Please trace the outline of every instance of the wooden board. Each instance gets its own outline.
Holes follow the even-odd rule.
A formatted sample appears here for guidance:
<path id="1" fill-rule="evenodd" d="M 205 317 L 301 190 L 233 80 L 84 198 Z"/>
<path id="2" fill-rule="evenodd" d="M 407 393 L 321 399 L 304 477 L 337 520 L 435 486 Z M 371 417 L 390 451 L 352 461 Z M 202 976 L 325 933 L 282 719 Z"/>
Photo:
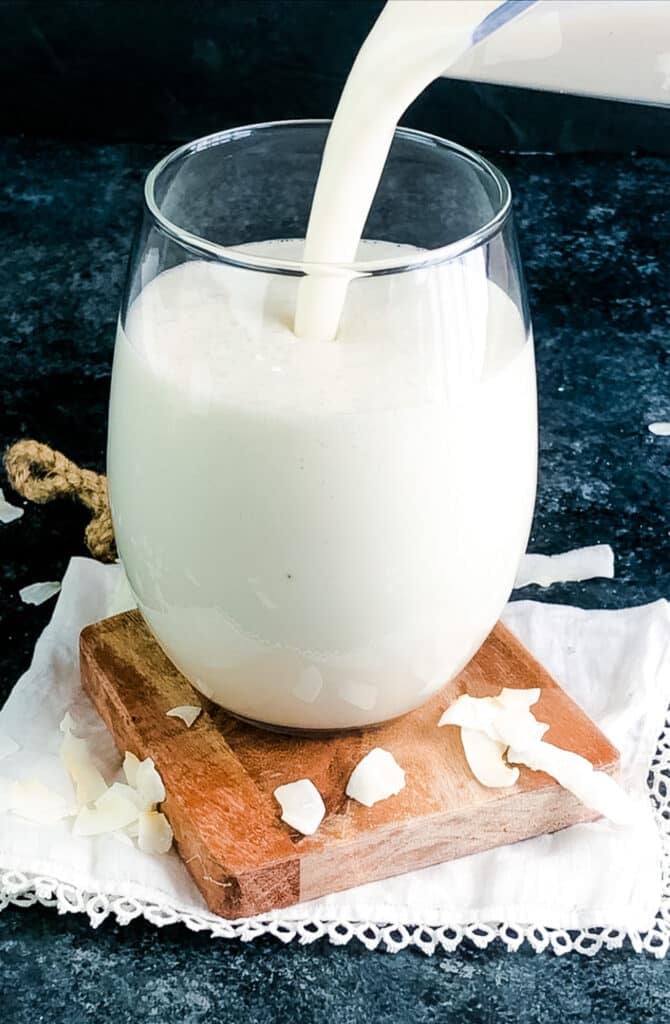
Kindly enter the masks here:
<path id="1" fill-rule="evenodd" d="M 466 669 L 423 707 L 386 725 L 326 738 L 291 737 L 263 731 L 234 718 L 203 698 L 171 664 L 147 629 L 138 612 L 128 612 L 87 627 L 80 636 L 82 681 L 122 752 L 129 750 L 141 758 L 152 756 L 168 792 L 162 808 L 171 822 L 178 850 L 212 912 L 231 918 L 256 914 L 339 890 L 559 829 L 598 817 L 545 774 L 523 769 L 515 787 L 487 789 L 474 780 L 463 755 L 459 728 L 435 726 L 443 710 L 458 694 L 493 695 L 503 686 L 543 689 L 533 713 L 551 726 L 546 739 L 583 755 L 599 769 L 616 774 L 619 752 L 504 626 L 499 623 Z M 345 797 L 346 782 L 362 755 L 377 745 L 391 751 L 406 772 L 406 787 L 399 795 L 367 808 Z M 322 795 L 328 812 L 315 836 L 303 837 L 281 822 L 273 792 L 279 785 L 310 777 Z M 206 709 L 191 728 L 165 714 L 171 707 L 200 703 Z"/>

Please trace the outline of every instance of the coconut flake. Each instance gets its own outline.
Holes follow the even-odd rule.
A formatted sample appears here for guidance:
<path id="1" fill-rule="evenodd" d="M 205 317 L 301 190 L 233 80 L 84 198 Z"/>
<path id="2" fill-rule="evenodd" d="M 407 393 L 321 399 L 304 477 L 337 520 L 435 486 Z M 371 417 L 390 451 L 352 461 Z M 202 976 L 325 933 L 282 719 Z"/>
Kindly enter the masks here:
<path id="1" fill-rule="evenodd" d="M 282 811 L 281 818 L 290 826 L 305 835 L 311 835 L 317 830 L 326 813 L 326 809 L 322 798 L 318 790 L 311 780 L 306 778 L 280 786 L 274 791 L 274 795 L 281 807 Z"/>
<path id="2" fill-rule="evenodd" d="M 463 694 L 451 703 L 443 713 L 438 722 L 438 727 L 453 725 L 485 732 L 494 740 L 501 740 L 495 729 L 495 720 L 501 709 L 493 697 L 474 698 L 467 694 Z"/>
<path id="3" fill-rule="evenodd" d="M 506 745 L 502 742 L 493 740 L 484 733 L 477 730 L 461 728 L 461 738 L 467 762 L 474 776 L 481 785 L 492 788 L 499 788 L 512 786 L 517 782 L 519 775 L 519 770 L 508 765 L 504 760 Z"/>
<path id="4" fill-rule="evenodd" d="M 587 759 L 573 752 L 564 750 L 545 741 L 540 741 L 532 746 L 521 750 L 510 747 L 507 758 L 510 762 L 523 765 L 536 771 L 543 771 L 555 778 L 557 782 L 576 796 L 582 803 L 596 811 L 616 824 L 627 825 L 634 823 L 641 813 L 634 801 L 612 777 L 601 771 L 597 771 Z"/>
<path id="5" fill-rule="evenodd" d="M 139 759 L 132 752 L 126 751 L 123 764 L 123 771 L 128 784 L 132 787 L 136 787 L 137 773 L 140 763 Z"/>
<path id="6" fill-rule="evenodd" d="M 169 717 L 180 718 L 189 729 L 201 713 L 202 708 L 198 706 L 185 705 L 187 706 L 177 706 L 167 711 L 166 714 Z"/>
<path id="7" fill-rule="evenodd" d="M 654 422 L 648 425 L 648 430 L 652 433 L 658 436 L 670 436 L 670 422 Z"/>
<path id="8" fill-rule="evenodd" d="M 120 796 L 132 803 L 136 806 L 138 812 L 144 809 L 142 799 L 135 788 L 123 783 L 115 782 L 109 788 L 103 796 L 110 794 Z"/>
<path id="9" fill-rule="evenodd" d="M 107 789 L 107 785 L 102 775 L 93 763 L 86 741 L 75 736 L 71 730 L 75 725 L 68 712 L 60 724 L 61 730 L 64 734 L 60 749 L 60 758 L 74 785 L 76 801 L 79 808 L 98 799 Z"/>
<path id="10" fill-rule="evenodd" d="M 382 800 L 398 794 L 405 787 L 405 772 L 398 764 L 391 753 L 381 748 L 373 748 L 354 768 L 346 787 L 346 795 L 369 807 Z"/>
<path id="11" fill-rule="evenodd" d="M 10 784 L 8 809 L 18 816 L 40 824 L 51 824 L 77 813 L 62 795 L 50 789 L 37 780 L 30 779 L 23 781 L 16 781 Z"/>
<path id="12" fill-rule="evenodd" d="M 118 828 L 124 828 L 138 817 L 139 813 L 137 794 L 130 788 L 121 783 L 115 783 L 109 787 L 105 791 L 95 802 L 95 806 L 96 810 L 106 812 L 111 809 L 115 809 L 123 804 L 127 805 L 124 809 L 124 813 L 129 816 L 128 820 L 123 824 L 118 826 Z"/>
<path id="13" fill-rule="evenodd" d="M 464 749 L 473 774 L 485 785 L 492 785 L 480 778 L 480 772 L 487 778 L 488 768 L 497 773 L 493 748 L 487 749 L 486 740 L 496 744 L 495 754 L 502 758 L 506 752 L 507 762 L 513 765 L 520 764 L 537 771 L 544 771 L 585 804 L 617 824 L 631 824 L 639 814 L 637 806 L 619 785 L 607 774 L 594 769 L 591 763 L 580 755 L 557 747 L 542 739 L 549 726 L 536 720 L 529 707 L 539 698 L 539 691 L 505 688 L 495 697 L 475 698 L 462 694 L 441 716 L 439 724 L 461 725 Z M 468 754 L 468 744 L 475 750 L 473 761 Z M 479 733 L 480 739 L 473 738 L 472 731 Z"/>
<path id="14" fill-rule="evenodd" d="M 156 811 L 143 811 L 139 817 L 138 847 L 142 851 L 149 854 L 166 854 L 172 846 L 173 832 L 168 820 L 164 814 Z"/>
<path id="15" fill-rule="evenodd" d="M 537 721 L 529 708 L 529 702 L 534 704 L 537 690 L 513 691 L 509 688 L 503 688 L 500 694 L 495 697 L 474 698 L 466 694 L 460 696 L 446 709 L 438 722 L 438 726 L 453 725 L 485 733 L 491 740 L 502 743 L 506 747 L 512 745 L 520 748 L 529 746 L 541 739 L 548 729 L 549 725 Z M 522 699 L 516 696 L 509 697 L 510 692 L 517 694 L 522 692 L 527 695 Z"/>
<path id="16" fill-rule="evenodd" d="M 555 583 L 576 582 L 596 578 L 614 578 L 614 554 L 610 545 L 600 544 L 576 549 L 553 555 L 526 554 L 521 561 L 515 582 L 515 590 L 531 584 L 537 584 L 545 588 Z"/>
<path id="17" fill-rule="evenodd" d="M 57 581 L 46 581 L 29 585 L 19 590 L 19 595 L 23 603 L 37 606 L 42 604 L 56 595 L 61 590 L 61 583 Z"/>
<path id="18" fill-rule="evenodd" d="M 517 709 L 524 710 L 529 710 L 531 706 L 537 703 L 541 695 L 541 688 L 515 688 L 503 687 L 500 693 L 494 698 L 496 702 L 506 708 L 513 710 Z"/>
<path id="19" fill-rule="evenodd" d="M 151 756 L 139 763 L 135 775 L 135 782 L 134 787 L 137 792 L 142 810 L 149 810 L 164 800 L 166 795 L 164 785 Z"/>
<path id="20" fill-rule="evenodd" d="M 17 520 L 22 517 L 24 513 L 24 509 L 13 505 L 7 501 L 1 488 L 0 489 L 0 523 L 7 524 Z"/>
<path id="21" fill-rule="evenodd" d="M 116 832 L 124 828 L 137 819 L 140 812 L 136 803 L 114 789 L 116 787 L 110 787 L 95 803 L 95 808 L 82 807 L 73 825 L 73 834 L 77 836 L 90 836 Z"/>
<path id="22" fill-rule="evenodd" d="M 0 760 L 17 752 L 20 748 L 19 744 L 4 733 L 0 733 Z"/>
<path id="23" fill-rule="evenodd" d="M 540 741 L 549 728 L 548 724 L 540 722 L 536 719 L 530 710 L 522 709 L 512 709 L 503 707 L 496 718 L 494 727 L 497 738 L 507 746 L 524 747 Z"/>

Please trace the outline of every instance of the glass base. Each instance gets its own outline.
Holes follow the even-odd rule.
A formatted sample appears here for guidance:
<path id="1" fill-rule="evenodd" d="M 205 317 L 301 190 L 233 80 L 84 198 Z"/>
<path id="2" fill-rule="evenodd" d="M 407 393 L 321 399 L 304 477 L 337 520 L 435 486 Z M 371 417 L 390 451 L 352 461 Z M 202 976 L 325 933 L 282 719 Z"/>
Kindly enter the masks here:
<path id="1" fill-rule="evenodd" d="M 379 729 L 392 721 L 397 721 L 400 716 L 384 721 L 356 727 L 337 727 L 320 729 L 316 728 L 304 728 L 287 726 L 263 722 L 240 715 L 221 707 L 226 714 L 245 724 L 265 732 L 305 739 L 331 739 L 342 736 L 362 733 Z"/>

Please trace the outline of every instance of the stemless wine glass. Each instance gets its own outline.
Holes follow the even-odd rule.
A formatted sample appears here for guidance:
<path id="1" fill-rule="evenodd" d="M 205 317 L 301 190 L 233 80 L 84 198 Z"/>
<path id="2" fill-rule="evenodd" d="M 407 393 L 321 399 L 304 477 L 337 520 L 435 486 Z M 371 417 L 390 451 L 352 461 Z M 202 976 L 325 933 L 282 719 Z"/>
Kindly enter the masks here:
<path id="1" fill-rule="evenodd" d="M 356 262 L 348 266 L 302 263 L 302 243 L 329 123 L 308 121 L 259 125 L 227 131 L 185 145 L 161 161 L 146 178 L 144 219 L 132 255 L 119 323 L 113 371 L 108 460 L 112 512 L 119 553 L 145 620 L 167 655 L 200 691 L 236 715 L 266 726 L 297 730 L 336 730 L 385 721 L 420 705 L 464 667 L 491 630 L 510 593 L 529 532 L 536 484 L 536 396 L 531 331 L 510 209 L 510 186 L 491 164 L 460 146 L 422 133 L 398 128 Z M 321 342 L 299 339 L 292 330 L 298 286 L 304 275 L 349 282 L 337 340 Z"/>

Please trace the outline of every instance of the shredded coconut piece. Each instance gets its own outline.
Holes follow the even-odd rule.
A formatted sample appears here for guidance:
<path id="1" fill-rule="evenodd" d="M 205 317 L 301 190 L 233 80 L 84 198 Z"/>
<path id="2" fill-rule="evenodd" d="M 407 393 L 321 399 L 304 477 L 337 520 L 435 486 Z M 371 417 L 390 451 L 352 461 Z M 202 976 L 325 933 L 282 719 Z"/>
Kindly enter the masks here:
<path id="1" fill-rule="evenodd" d="M 473 730 L 506 749 L 508 763 L 523 765 L 533 770 L 544 771 L 585 804 L 617 824 L 631 824 L 639 813 L 636 805 L 616 781 L 605 773 L 594 770 L 593 765 L 580 755 L 555 746 L 542 739 L 549 726 L 536 720 L 529 707 L 540 696 L 537 690 L 514 690 L 503 688 L 497 697 L 474 698 L 465 694 L 456 699 L 440 718 L 439 725 L 451 724 L 460 726 L 463 734 Z M 477 773 L 468 757 L 468 762 L 476 777 Z"/>
<path id="2" fill-rule="evenodd" d="M 534 583 L 544 587 L 563 582 L 576 582 L 596 578 L 614 578 L 614 554 L 610 545 L 599 544 L 552 555 L 526 554 L 520 564 L 515 583 L 515 590 Z"/>
<path id="3" fill-rule="evenodd" d="M 509 709 L 529 710 L 531 706 L 537 703 L 541 695 L 541 688 L 517 688 L 503 687 L 500 693 L 494 698 L 497 703 Z"/>
<path id="4" fill-rule="evenodd" d="M 40 782 L 33 779 L 22 781 L 15 781 L 10 784 L 8 798 L 8 808 L 16 815 L 40 824 L 52 824 L 58 821 L 71 816 L 76 812 L 62 795 L 50 789 Z"/>
<path id="5" fill-rule="evenodd" d="M 366 754 L 353 770 L 346 787 L 346 795 L 369 807 L 382 800 L 398 794 L 405 787 L 405 772 L 398 764 L 391 753 L 381 748 L 375 748 Z"/>
<path id="6" fill-rule="evenodd" d="M 519 747 L 529 746 L 542 738 L 549 726 L 536 720 L 527 703 L 523 703 L 517 698 L 512 698 L 512 707 L 505 703 L 510 698 L 501 694 L 496 697 L 474 698 L 466 694 L 462 695 L 447 708 L 438 722 L 438 726 L 455 725 L 485 733 L 493 741 L 503 743 L 505 747 L 512 745 Z M 528 690 L 530 701 L 537 690 Z"/>
<path id="7" fill-rule="evenodd" d="M 536 771 L 543 771 L 555 778 L 557 782 L 572 793 L 583 803 L 616 824 L 625 825 L 633 824 L 639 816 L 638 806 L 612 777 L 601 771 L 597 771 L 587 759 L 573 752 L 567 751 L 545 741 L 541 741 L 522 751 L 510 746 L 507 757 L 510 762 L 523 765 Z"/>
<path id="8" fill-rule="evenodd" d="M 101 799 L 105 802 L 100 806 L 96 803 L 95 808 L 85 807 L 81 808 L 73 826 L 73 835 L 78 836 L 91 836 L 116 832 L 128 825 L 138 816 L 138 809 L 134 804 L 117 795 L 109 796 L 105 793 Z"/>
<path id="9" fill-rule="evenodd" d="M 655 422 L 648 425 L 648 430 L 652 433 L 658 436 L 670 436 L 670 422 Z"/>
<path id="10" fill-rule="evenodd" d="M 4 733 L 0 733 L 0 760 L 17 752 L 20 748 L 19 744 Z"/>
<path id="11" fill-rule="evenodd" d="M 143 803 L 142 799 L 135 788 L 123 783 L 115 782 L 109 788 L 104 795 L 110 794 L 117 795 L 134 804 L 139 812 L 144 809 L 142 805 Z"/>
<path id="12" fill-rule="evenodd" d="M 29 585 L 19 590 L 19 595 L 23 603 L 37 606 L 42 604 L 56 595 L 61 590 L 61 583 L 57 581 L 46 581 Z"/>
<path id="13" fill-rule="evenodd" d="M 505 744 L 499 741 L 493 740 L 483 732 L 466 728 L 461 728 L 461 738 L 467 762 L 474 776 L 481 785 L 492 788 L 500 788 L 512 786 L 517 782 L 519 775 L 519 768 L 513 768 L 504 762 L 504 755 L 507 749 Z"/>
<path id="14" fill-rule="evenodd" d="M 64 734 L 60 749 L 61 760 L 74 785 L 77 805 L 80 808 L 102 796 L 107 789 L 107 785 L 102 775 L 94 765 L 86 741 L 75 736 L 72 731 L 74 724 L 71 714 L 67 713 L 60 724 L 60 729 Z"/>
<path id="15" fill-rule="evenodd" d="M 0 523 L 7 524 L 17 520 L 22 517 L 24 513 L 24 509 L 13 505 L 7 501 L 1 488 L 0 489 Z"/>
<path id="16" fill-rule="evenodd" d="M 164 814 L 156 811 L 143 811 L 139 817 L 138 846 L 141 851 L 151 854 L 166 854 L 172 846 L 173 832 L 168 820 Z"/>
<path id="17" fill-rule="evenodd" d="M 305 778 L 291 783 L 280 786 L 274 791 L 274 795 L 281 807 L 282 811 L 281 818 L 290 826 L 305 835 L 311 835 L 317 830 L 326 813 L 326 809 L 322 798 L 318 790 L 311 780 Z"/>
<path id="18" fill-rule="evenodd" d="M 202 707 L 188 705 L 186 706 L 178 706 L 171 709 L 166 712 L 167 717 L 171 717 L 180 718 L 189 729 L 202 712 Z"/>
<path id="19" fill-rule="evenodd" d="M 123 764 L 123 771 L 128 784 L 132 787 L 136 787 L 137 773 L 140 763 L 139 759 L 132 752 L 126 751 Z"/>
<path id="20" fill-rule="evenodd" d="M 135 782 L 134 787 L 137 792 L 142 810 L 149 810 L 164 800 L 166 795 L 163 783 L 152 758 L 148 757 L 139 763 L 135 775 Z"/>

